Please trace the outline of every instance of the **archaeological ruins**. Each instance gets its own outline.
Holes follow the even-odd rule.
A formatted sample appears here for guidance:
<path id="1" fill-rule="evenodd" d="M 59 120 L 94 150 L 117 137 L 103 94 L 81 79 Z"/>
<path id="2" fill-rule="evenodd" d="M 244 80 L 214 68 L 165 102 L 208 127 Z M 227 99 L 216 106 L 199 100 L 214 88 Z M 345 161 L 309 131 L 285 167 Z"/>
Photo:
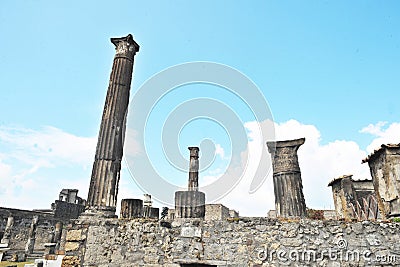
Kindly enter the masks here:
<path id="1" fill-rule="evenodd" d="M 144 195 L 144 199 L 132 198 L 121 200 L 121 209 L 118 217 L 116 210 L 127 113 L 135 54 L 139 52 L 139 45 L 129 36 L 110 39 L 116 49 L 100 128 L 87 201 L 78 196 L 78 189 L 63 189 L 49 209 L 31 211 L 6 208 L 0 208 L 0 259 L 17 262 L 35 258 L 35 262 L 24 266 L 83 266 L 87 267 L 124 266 L 170 267 L 223 266 L 400 266 L 400 225 L 397 220 L 400 215 L 400 144 L 385 144 L 361 162 L 369 165 L 372 179 L 356 180 L 349 174 L 334 178 L 326 185 L 331 187 L 335 210 L 314 210 L 306 205 L 303 190 L 301 164 L 297 151 L 306 142 L 305 138 L 279 141 L 264 140 L 272 158 L 275 210 L 265 211 L 265 217 L 240 217 L 239 212 L 219 204 L 207 204 L 207 195 L 199 190 L 199 147 L 189 147 L 188 190 L 175 192 L 175 208 L 161 210 L 152 206 L 151 191 Z"/>

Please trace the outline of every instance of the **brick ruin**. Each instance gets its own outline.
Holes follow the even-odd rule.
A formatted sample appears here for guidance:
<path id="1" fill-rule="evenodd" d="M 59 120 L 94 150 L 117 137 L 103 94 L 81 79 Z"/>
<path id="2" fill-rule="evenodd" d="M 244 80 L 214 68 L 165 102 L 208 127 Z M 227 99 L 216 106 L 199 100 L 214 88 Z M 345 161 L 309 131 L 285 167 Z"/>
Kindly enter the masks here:
<path id="1" fill-rule="evenodd" d="M 297 151 L 306 139 L 271 141 L 266 144 L 272 158 L 275 205 L 275 211 L 268 212 L 269 217 L 261 218 L 240 217 L 238 212 L 220 204 L 206 204 L 206 194 L 199 190 L 199 147 L 189 147 L 189 173 L 187 190 L 175 192 L 175 207 L 167 211 L 159 220 L 159 209 L 152 206 L 151 196 L 145 193 L 144 200 L 134 198 L 122 199 L 119 217 L 115 214 L 116 208 L 129 95 L 135 54 L 139 51 L 139 45 L 129 36 L 110 39 L 116 50 L 100 128 L 87 201 L 77 197 L 73 190 L 64 192 L 54 206 L 62 207 L 61 202 L 80 206 L 79 214 L 72 212 L 67 216 L 54 212 L 50 214 L 45 211 L 13 212 L 0 209 L 0 229 L 3 233 L 0 249 L 8 255 L 8 250 L 18 248 L 24 255 L 37 253 L 40 245 L 44 259 L 38 261 L 36 265 L 57 266 L 145 266 L 150 267 L 163 266 L 176 267 L 193 266 L 341 266 L 382 266 L 381 262 L 376 262 L 377 257 L 400 255 L 400 224 L 383 220 L 399 216 L 400 145 L 384 145 L 363 161 L 370 165 L 372 180 L 355 180 L 349 174 L 330 181 L 336 211 L 323 211 L 324 220 L 310 220 L 303 192 L 302 178 Z M 387 265 L 400 265 L 400 256 L 394 257 Z M 25 237 L 24 242 L 17 243 L 17 235 Z M 299 252 L 306 250 L 313 252 L 306 257 Z M 336 259 L 324 252 L 334 250 Z M 364 253 L 355 258 L 354 251 Z M 352 259 L 344 258 L 351 251 Z M 295 259 L 288 256 L 297 251 Z"/>

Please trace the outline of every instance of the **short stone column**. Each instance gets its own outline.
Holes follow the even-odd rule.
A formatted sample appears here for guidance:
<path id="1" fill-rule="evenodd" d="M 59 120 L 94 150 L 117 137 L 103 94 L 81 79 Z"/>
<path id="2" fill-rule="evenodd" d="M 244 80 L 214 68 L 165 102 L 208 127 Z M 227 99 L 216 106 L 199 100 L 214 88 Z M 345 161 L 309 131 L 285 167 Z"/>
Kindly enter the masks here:
<path id="1" fill-rule="evenodd" d="M 61 232 L 61 237 L 59 242 L 59 246 L 58 249 L 57 254 L 60 254 L 65 253 L 65 247 L 67 240 L 66 242 L 67 229 L 63 229 Z"/>
<path id="2" fill-rule="evenodd" d="M 143 209 L 143 217 L 146 218 L 159 219 L 159 208 L 157 208 L 149 206 L 144 206 Z"/>
<path id="3" fill-rule="evenodd" d="M 139 218 L 143 217 L 143 201 L 140 199 L 123 199 L 121 202 L 120 218 L 127 219 Z"/>
<path id="4" fill-rule="evenodd" d="M 305 138 L 300 139 L 281 141 L 267 142 L 268 149 L 271 154 L 273 169 L 273 176 L 276 212 L 278 217 L 306 217 L 306 206 L 304 198 L 300 167 L 299 167 L 297 151 L 300 146 L 305 143 Z"/>
<path id="5" fill-rule="evenodd" d="M 33 216 L 29 231 L 27 245 L 26 243 L 25 249 L 25 253 L 28 254 L 32 254 L 34 250 L 35 243 L 36 237 L 36 232 L 38 220 L 38 216 Z"/>
<path id="6" fill-rule="evenodd" d="M 198 177 L 199 163 L 198 159 L 199 147 L 189 147 L 190 153 L 189 172 L 188 187 L 188 191 L 179 191 L 175 192 L 175 216 L 178 218 L 204 218 L 205 214 L 205 193 L 198 191 Z"/>
<path id="7" fill-rule="evenodd" d="M 44 249 L 44 254 L 47 255 L 55 254 L 55 248 L 57 244 L 56 242 L 55 244 L 55 228 L 53 227 L 52 226 L 49 232 L 48 231 L 48 236 L 47 243 L 44 244 L 45 250 Z"/>
<path id="8" fill-rule="evenodd" d="M 63 222 L 57 222 L 55 226 L 54 237 L 54 242 L 56 243 L 56 247 L 55 248 L 56 252 L 60 249 L 60 245 L 62 236 L 63 228 Z"/>
<path id="9" fill-rule="evenodd" d="M 159 208 L 152 207 L 152 203 L 151 196 L 150 194 L 144 194 L 143 209 L 143 217 L 146 218 L 159 219 Z"/>
<path id="10" fill-rule="evenodd" d="M 205 195 L 203 192 L 195 191 L 176 191 L 175 194 L 175 216 L 178 218 L 204 218 L 205 214 Z"/>
<path id="11" fill-rule="evenodd" d="M 2 238 L 0 243 L 5 244 L 9 244 L 11 238 L 11 234 L 14 220 L 14 217 L 10 216 L 9 216 L 7 220 L 7 222 L 4 233 L 3 238 Z"/>

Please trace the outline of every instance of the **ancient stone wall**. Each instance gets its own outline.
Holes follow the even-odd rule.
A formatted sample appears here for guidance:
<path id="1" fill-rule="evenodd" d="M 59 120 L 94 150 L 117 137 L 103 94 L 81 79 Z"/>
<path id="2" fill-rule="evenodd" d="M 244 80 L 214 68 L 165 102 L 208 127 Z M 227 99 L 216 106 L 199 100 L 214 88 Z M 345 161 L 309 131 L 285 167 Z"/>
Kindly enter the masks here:
<path id="1" fill-rule="evenodd" d="M 394 217 L 400 216 L 400 144 L 384 144 L 378 149 L 361 162 L 365 163 L 368 162 L 379 206 L 380 212 L 383 218 Z"/>
<path id="2" fill-rule="evenodd" d="M 229 209 L 223 205 L 221 204 L 206 204 L 205 207 L 205 220 L 224 220 L 230 217 Z"/>
<path id="3" fill-rule="evenodd" d="M 400 266 L 400 224 L 394 223 L 365 221 L 365 222 L 348 223 L 339 221 L 303 220 L 284 220 L 261 218 L 241 218 L 218 221 L 207 221 L 199 219 L 183 219 L 172 221 L 171 228 L 161 227 L 157 221 L 140 219 L 130 220 L 109 219 L 88 221 L 74 221 L 67 234 L 65 247 L 66 251 L 64 266 L 72 266 L 76 264 L 83 266 L 159 266 L 180 267 L 186 264 L 207 264 L 211 266 L 349 266 L 380 266 L 385 265 Z"/>
<path id="4" fill-rule="evenodd" d="M 55 203 L 52 204 L 52 208 L 54 213 L 54 217 L 58 218 L 69 219 L 74 219 L 78 218 L 81 213 L 85 211 L 85 206 L 78 204 L 70 203 L 63 201 L 56 200 Z"/>
<path id="5" fill-rule="evenodd" d="M 55 225 L 57 221 L 53 216 L 53 214 L 23 210 L 14 209 L 6 208 L 0 208 L 0 232 L 3 233 L 5 229 L 7 222 L 8 217 L 12 216 L 14 218 L 13 223 L 11 230 L 11 236 L 9 246 L 12 250 L 24 250 L 29 236 L 29 231 L 32 221 L 33 216 L 38 216 L 38 222 L 36 230 L 35 242 L 34 251 L 44 251 L 44 244 L 49 242 L 49 233 Z"/>

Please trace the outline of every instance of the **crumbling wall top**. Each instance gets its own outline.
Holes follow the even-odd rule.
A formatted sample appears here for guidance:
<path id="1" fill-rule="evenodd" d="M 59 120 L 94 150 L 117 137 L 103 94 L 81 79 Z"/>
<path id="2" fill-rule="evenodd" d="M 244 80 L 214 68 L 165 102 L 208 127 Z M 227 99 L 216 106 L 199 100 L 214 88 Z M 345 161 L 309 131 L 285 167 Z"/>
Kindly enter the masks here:
<path id="1" fill-rule="evenodd" d="M 346 174 L 348 175 L 343 175 L 339 177 L 335 178 L 327 184 L 329 185 L 327 186 L 332 186 L 337 183 L 346 178 L 348 178 L 352 179 L 352 176 L 354 175 L 350 174 Z"/>
<path id="2" fill-rule="evenodd" d="M 362 160 L 362 163 L 365 163 L 373 161 L 381 155 L 387 150 L 398 149 L 400 149 L 400 143 L 396 144 L 382 144 L 380 148 L 375 150 L 369 156 Z"/>

